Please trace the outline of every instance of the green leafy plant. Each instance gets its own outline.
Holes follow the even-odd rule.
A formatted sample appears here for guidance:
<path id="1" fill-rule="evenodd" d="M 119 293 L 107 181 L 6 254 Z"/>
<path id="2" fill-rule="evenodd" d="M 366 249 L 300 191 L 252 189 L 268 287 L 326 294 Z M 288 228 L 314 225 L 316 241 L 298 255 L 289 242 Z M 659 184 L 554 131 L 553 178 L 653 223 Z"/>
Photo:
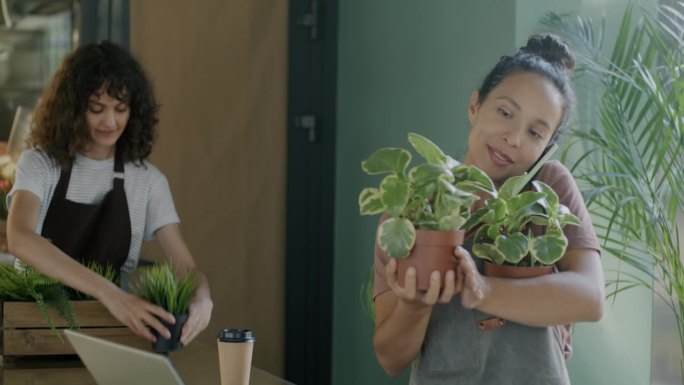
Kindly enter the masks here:
<path id="1" fill-rule="evenodd" d="M 111 264 L 103 265 L 93 261 L 89 261 L 85 266 L 94 272 L 102 276 L 106 279 L 114 283 L 118 286 L 120 286 L 120 277 L 119 270 L 114 268 Z M 77 290 L 71 288 L 67 288 L 69 299 L 78 301 L 83 300 L 94 300 L 96 299 L 88 295 Z"/>
<path id="2" fill-rule="evenodd" d="M 401 148 L 383 148 L 378 150 L 362 163 L 362 168 L 368 175 L 386 174 L 378 188 L 372 187 L 362 189 L 359 197 L 360 215 L 387 214 L 391 217 L 380 224 L 377 234 L 377 240 L 380 247 L 389 257 L 402 258 L 407 257 L 415 242 L 416 230 L 461 230 L 469 217 L 472 204 L 479 199 L 477 192 L 492 194 L 495 190 L 492 181 L 485 173 L 475 167 L 462 164 L 446 154 L 432 142 L 419 134 L 409 133 L 408 139 L 414 150 L 424 158 L 426 162 L 415 166 L 407 170 L 412 158 L 411 152 Z"/>
<path id="3" fill-rule="evenodd" d="M 141 273 L 136 282 L 134 289 L 138 296 L 153 304 L 158 305 L 174 315 L 187 314 L 190 301 L 198 286 L 198 281 L 196 275 L 191 271 L 187 272 L 180 278 L 170 264 L 155 264 Z"/>
<path id="4" fill-rule="evenodd" d="M 78 323 L 74 312 L 70 302 L 66 287 L 61 283 L 34 270 L 32 267 L 24 265 L 20 269 L 16 269 L 12 266 L 4 265 L 0 265 L 0 300 L 5 301 L 35 301 L 43 314 L 52 332 L 63 342 L 61 335 L 57 331 L 48 313 L 48 307 L 54 308 L 58 313 L 65 320 L 68 327 L 74 329 L 78 329 Z"/>
<path id="5" fill-rule="evenodd" d="M 543 22 L 571 42 L 578 53 L 580 81 L 588 82 L 593 90 L 598 90 L 598 124 L 573 131 L 583 154 L 573 168 L 586 185 L 584 193 L 604 251 L 638 270 L 640 275 L 620 270 L 618 279 L 611 281 L 613 296 L 628 288 L 643 286 L 654 290 L 671 309 L 676 319 L 682 352 L 684 356 L 684 269 L 677 217 L 684 209 L 684 92 L 684 2 L 678 2 L 673 6 L 660 6 L 656 14 L 640 9 L 637 15 L 632 6 L 627 7 L 611 56 L 602 54 L 604 24 L 596 26 L 590 18 L 549 14 Z M 681 365 L 684 374 L 684 361 Z"/>
<path id="6" fill-rule="evenodd" d="M 517 176 L 507 179 L 496 194 L 486 200 L 485 206 L 477 210 L 469 219 L 465 227 L 469 230 L 478 227 L 474 237 L 472 251 L 477 257 L 488 260 L 496 264 L 522 265 L 533 266 L 539 264 L 552 265 L 562 257 L 567 247 L 568 242 L 562 230 L 565 225 L 580 225 L 579 219 L 560 203 L 558 196 L 548 185 L 540 181 L 531 181 L 533 191 L 521 191 L 529 182 L 529 176 Z M 544 226 L 544 233 L 536 236 L 531 232 L 530 225 Z"/>

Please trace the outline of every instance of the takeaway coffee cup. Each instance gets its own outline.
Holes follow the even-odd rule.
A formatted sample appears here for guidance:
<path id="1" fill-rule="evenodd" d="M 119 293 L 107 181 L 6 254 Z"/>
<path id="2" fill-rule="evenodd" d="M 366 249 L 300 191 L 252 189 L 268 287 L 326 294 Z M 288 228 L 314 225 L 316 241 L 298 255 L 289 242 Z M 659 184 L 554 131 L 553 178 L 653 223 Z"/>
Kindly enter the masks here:
<path id="1" fill-rule="evenodd" d="M 218 348 L 221 385 L 248 385 L 250 376 L 252 354 L 255 338 L 249 329 L 224 329 L 219 332 L 217 340 Z"/>

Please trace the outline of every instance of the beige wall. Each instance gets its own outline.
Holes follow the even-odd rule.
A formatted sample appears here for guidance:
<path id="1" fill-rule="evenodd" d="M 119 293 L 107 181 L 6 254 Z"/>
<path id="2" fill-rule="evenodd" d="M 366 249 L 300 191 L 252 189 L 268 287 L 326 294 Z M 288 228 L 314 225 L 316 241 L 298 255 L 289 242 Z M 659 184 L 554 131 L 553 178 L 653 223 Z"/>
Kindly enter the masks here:
<path id="1" fill-rule="evenodd" d="M 254 355 L 254 364 L 276 374 L 282 374 L 284 363 L 285 158 L 287 2 L 276 0 L 209 0 L 198 3 L 176 0 L 131 1 L 131 50 L 143 64 L 154 83 L 161 108 L 159 134 L 151 159 L 168 177 L 180 217 L 183 232 L 200 268 L 209 277 L 215 306 L 211 324 L 200 337 L 203 342 L 214 343 L 216 332 L 223 327 L 247 327 L 254 330 L 257 338 Z M 145 247 L 144 258 L 155 258 L 159 252 L 157 247 Z"/>

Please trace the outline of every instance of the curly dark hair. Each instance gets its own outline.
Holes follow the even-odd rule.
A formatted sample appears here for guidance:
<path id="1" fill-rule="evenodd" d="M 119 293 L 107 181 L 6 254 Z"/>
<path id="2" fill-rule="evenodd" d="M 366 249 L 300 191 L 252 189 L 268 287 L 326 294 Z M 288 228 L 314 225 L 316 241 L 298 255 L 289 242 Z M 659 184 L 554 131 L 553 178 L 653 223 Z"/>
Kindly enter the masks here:
<path id="1" fill-rule="evenodd" d="M 83 45 L 67 56 L 39 100 L 33 116 L 33 126 L 27 142 L 30 147 L 39 148 L 55 159 L 62 167 L 71 168 L 76 153 L 84 148 L 91 138 L 85 123 L 85 115 L 90 97 L 105 85 L 107 95 L 130 105 L 130 116 L 126 127 L 117 143 L 117 152 L 121 155 L 124 162 L 142 163 L 150 154 L 155 136 L 155 127 L 158 122 L 158 106 L 155 100 L 152 86 L 142 67 L 128 51 L 108 41 Z"/>

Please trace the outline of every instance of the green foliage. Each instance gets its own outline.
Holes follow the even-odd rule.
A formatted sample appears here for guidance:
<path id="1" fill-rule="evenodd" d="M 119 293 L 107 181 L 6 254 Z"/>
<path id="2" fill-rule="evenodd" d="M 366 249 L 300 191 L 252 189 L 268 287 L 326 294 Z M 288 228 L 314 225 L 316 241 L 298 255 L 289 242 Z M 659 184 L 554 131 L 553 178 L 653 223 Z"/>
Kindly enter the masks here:
<path id="1" fill-rule="evenodd" d="M 64 319 L 68 327 L 74 329 L 78 328 L 76 317 L 69 301 L 69 297 L 65 286 L 61 283 L 34 270 L 32 267 L 24 265 L 20 269 L 16 269 L 12 266 L 4 265 L 0 265 L 0 301 L 35 301 L 46 319 L 50 328 L 57 337 L 63 342 L 61 335 L 57 331 L 53 322 L 50 318 L 48 311 L 48 307 L 54 308 Z"/>
<path id="2" fill-rule="evenodd" d="M 156 264 L 142 272 L 134 286 L 134 290 L 138 296 L 151 303 L 160 306 L 172 314 L 176 315 L 187 314 L 190 301 L 198 286 L 198 281 L 196 275 L 191 271 L 186 272 L 180 278 L 170 264 Z"/>
<path id="3" fill-rule="evenodd" d="M 119 270 L 115 269 L 112 265 L 108 264 L 105 267 L 93 261 L 91 261 L 85 265 L 86 267 L 110 281 L 114 283 L 118 286 L 120 286 L 120 277 Z M 67 291 L 69 296 L 69 299 L 78 301 L 83 300 L 94 300 L 94 298 L 86 294 L 72 288 L 67 287 Z"/>
<path id="4" fill-rule="evenodd" d="M 630 6 L 626 9 L 612 55 L 606 58 L 601 52 L 604 23 L 596 27 L 590 18 L 549 14 L 543 22 L 572 43 L 578 53 L 579 74 L 602 96 L 598 105 L 599 125 L 576 129 L 574 135 L 584 154 L 575 166 L 587 187 L 584 194 L 605 252 L 618 258 L 652 278 L 653 284 L 663 289 L 654 291 L 670 306 L 677 321 L 682 349 L 684 353 L 684 271 L 677 216 L 684 208 L 684 101 L 684 1 L 670 6 L 660 6 L 656 15 Z M 626 288 L 642 285 L 652 288 L 650 279 L 625 279 L 612 281 L 612 297 Z"/>
<path id="5" fill-rule="evenodd" d="M 562 258 L 567 246 L 567 239 L 561 229 L 566 225 L 580 225 L 579 219 L 560 203 L 557 194 L 545 183 L 538 181 L 531 181 L 533 191 L 520 191 L 529 183 L 531 178 L 537 172 L 531 172 L 527 175 L 512 177 L 506 180 L 496 195 L 488 199 L 483 207 L 477 210 L 466 223 L 466 229 L 477 229 L 474 239 L 473 253 L 480 258 L 488 260 L 496 264 L 525 265 L 534 266 L 538 262 L 544 265 L 550 265 Z M 544 233 L 535 237 L 528 229 L 532 224 L 545 227 Z"/>
<path id="6" fill-rule="evenodd" d="M 20 262 L 19 268 L 7 265 L 0 265 L 0 301 L 17 301 L 36 302 L 40 310 L 54 334 L 63 342 L 62 336 L 57 331 L 47 309 L 52 306 L 65 321 L 68 328 L 78 329 L 78 322 L 70 300 L 92 300 L 93 298 L 67 286 L 58 281 L 39 272 L 30 266 Z M 110 264 L 104 267 L 93 262 L 85 266 L 118 285 L 120 280 L 119 273 Z"/>
<path id="7" fill-rule="evenodd" d="M 381 182 L 379 188 L 364 188 L 359 195 L 360 215 L 374 215 L 386 212 L 391 217 L 380 225 L 377 235 L 380 248 L 391 257 L 402 258 L 407 256 L 415 243 L 415 230 L 457 230 L 462 229 L 470 215 L 470 209 L 473 203 L 479 199 L 477 192 L 496 194 L 492 181 L 485 173 L 475 167 L 463 165 L 443 152 L 439 147 L 423 136 L 409 132 L 408 139 L 413 148 L 427 162 L 415 166 L 407 171 L 412 159 L 411 153 L 407 150 L 399 148 L 385 148 L 378 150 L 362 163 L 362 169 L 370 175 L 387 174 Z"/>

